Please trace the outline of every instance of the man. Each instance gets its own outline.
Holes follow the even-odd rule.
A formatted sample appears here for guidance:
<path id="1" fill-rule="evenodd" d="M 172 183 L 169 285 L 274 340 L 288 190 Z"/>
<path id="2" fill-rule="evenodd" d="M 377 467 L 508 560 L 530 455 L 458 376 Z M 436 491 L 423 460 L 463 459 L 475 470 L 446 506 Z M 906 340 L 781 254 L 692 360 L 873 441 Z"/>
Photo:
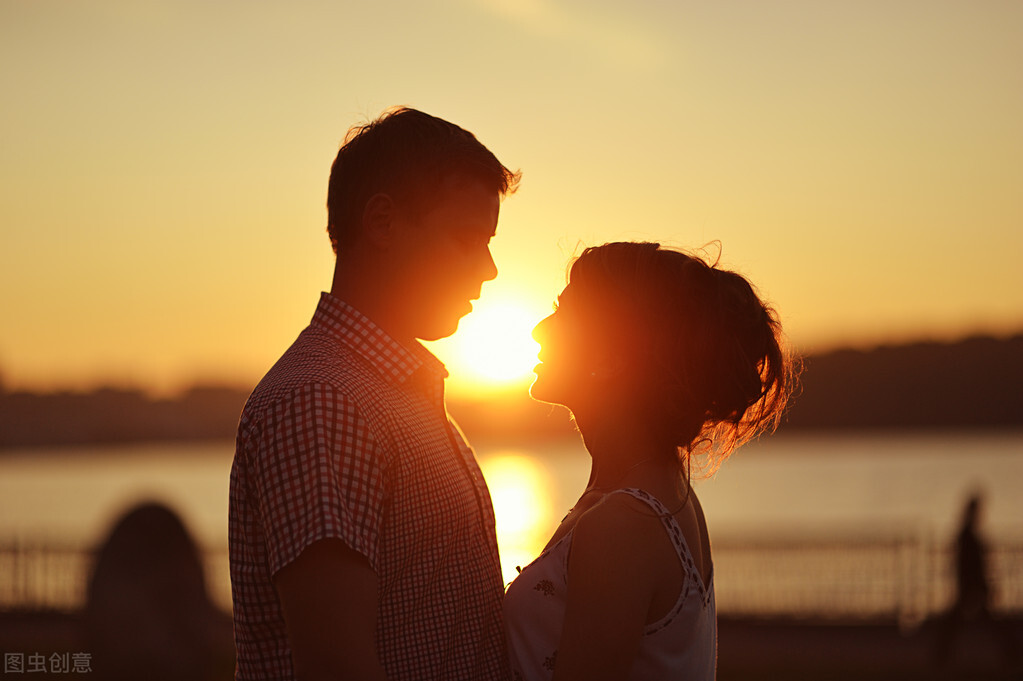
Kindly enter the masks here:
<path id="1" fill-rule="evenodd" d="M 323 293 L 311 323 L 257 386 L 242 413 L 231 477 L 229 538 L 237 655 L 236 679 L 357 679 L 361 680 L 504 679 L 508 675 L 500 608 L 503 591 L 490 496 L 470 448 L 446 414 L 443 399 L 444 366 L 416 341 L 448 337 L 497 271 L 488 248 L 497 226 L 500 198 L 516 189 L 518 178 L 466 130 L 418 111 L 401 107 L 364 126 L 351 129 L 332 167 L 328 193 L 328 230 L 337 258 L 331 293 Z"/>

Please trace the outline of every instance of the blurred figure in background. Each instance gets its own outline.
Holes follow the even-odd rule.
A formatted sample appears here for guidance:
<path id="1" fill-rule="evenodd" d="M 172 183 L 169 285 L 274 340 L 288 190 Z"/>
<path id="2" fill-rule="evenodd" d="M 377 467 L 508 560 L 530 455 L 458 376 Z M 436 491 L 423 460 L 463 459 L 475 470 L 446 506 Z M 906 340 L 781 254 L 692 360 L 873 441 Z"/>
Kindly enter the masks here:
<path id="1" fill-rule="evenodd" d="M 978 529 L 982 505 L 982 496 L 978 492 L 969 499 L 964 509 L 962 522 L 956 541 L 956 562 L 957 586 L 956 599 L 952 611 L 952 616 L 962 621 L 990 618 L 990 604 L 991 590 L 989 582 L 988 555 L 987 547 L 979 534 Z"/>
<path id="2" fill-rule="evenodd" d="M 120 518 L 99 550 L 89 584 L 85 617 L 85 636 L 92 654 L 92 679 L 106 681 L 199 681 L 230 678 L 234 667 L 234 652 L 230 617 L 218 610 L 208 597 L 200 550 L 176 513 L 162 504 L 148 502 L 134 507 Z"/>
<path id="3" fill-rule="evenodd" d="M 1000 651 L 1005 662 L 1011 662 L 1017 656 L 1011 630 L 992 619 L 991 606 L 993 591 L 991 580 L 988 546 L 980 532 L 983 507 L 983 495 L 977 491 L 967 501 L 954 545 L 955 555 L 956 594 L 953 604 L 941 623 L 937 639 L 937 661 L 944 663 L 964 654 L 971 660 L 985 654 L 988 647 L 996 654 Z"/>

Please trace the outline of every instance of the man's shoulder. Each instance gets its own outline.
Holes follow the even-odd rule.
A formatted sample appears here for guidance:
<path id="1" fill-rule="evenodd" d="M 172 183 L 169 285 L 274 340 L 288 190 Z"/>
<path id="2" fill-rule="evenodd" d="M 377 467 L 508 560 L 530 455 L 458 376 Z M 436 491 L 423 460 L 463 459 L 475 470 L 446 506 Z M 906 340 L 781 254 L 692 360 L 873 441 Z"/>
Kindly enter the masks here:
<path id="1" fill-rule="evenodd" d="M 359 403 L 366 401 L 366 395 L 378 391 L 383 382 L 382 377 L 369 363 L 349 346 L 311 325 L 305 329 L 262 379 L 248 398 L 242 416 L 242 422 L 257 420 L 269 409 L 304 390 L 328 391 L 337 398 Z"/>
<path id="2" fill-rule="evenodd" d="M 243 415 L 253 415 L 280 401 L 305 386 L 319 384 L 340 384 L 344 382 L 345 367 L 351 364 L 350 355 L 340 343 L 333 343 L 311 328 L 306 328 L 261 379 L 249 397 Z"/>

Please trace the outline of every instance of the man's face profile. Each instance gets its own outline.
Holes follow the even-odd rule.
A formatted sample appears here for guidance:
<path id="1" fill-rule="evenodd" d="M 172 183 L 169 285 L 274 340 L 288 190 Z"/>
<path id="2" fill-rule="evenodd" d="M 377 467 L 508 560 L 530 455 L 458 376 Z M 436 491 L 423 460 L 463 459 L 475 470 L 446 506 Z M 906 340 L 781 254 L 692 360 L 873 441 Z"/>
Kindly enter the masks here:
<path id="1" fill-rule="evenodd" d="M 471 301 L 479 298 L 483 282 L 494 279 L 498 273 L 489 249 L 489 243 L 496 233 L 500 204 L 499 194 L 475 180 L 452 177 L 446 186 L 443 196 L 423 212 L 401 211 L 397 217 L 397 238 L 392 254 L 396 261 L 402 299 L 396 302 L 401 308 L 413 336 L 425 340 L 435 340 L 453 334 L 461 318 L 472 310 Z"/>

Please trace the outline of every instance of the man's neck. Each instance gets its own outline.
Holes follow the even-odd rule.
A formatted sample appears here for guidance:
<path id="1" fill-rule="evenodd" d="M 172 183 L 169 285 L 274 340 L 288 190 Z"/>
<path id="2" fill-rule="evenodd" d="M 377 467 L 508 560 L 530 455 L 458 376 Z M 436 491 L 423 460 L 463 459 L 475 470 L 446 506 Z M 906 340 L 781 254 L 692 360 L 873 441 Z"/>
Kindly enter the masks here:
<path id="1" fill-rule="evenodd" d="M 350 268 L 336 267 L 332 284 L 330 294 L 352 306 L 378 326 L 393 339 L 408 348 L 414 343 L 414 337 L 396 317 L 396 307 L 386 294 L 386 290 L 372 278 L 361 276 Z"/>

